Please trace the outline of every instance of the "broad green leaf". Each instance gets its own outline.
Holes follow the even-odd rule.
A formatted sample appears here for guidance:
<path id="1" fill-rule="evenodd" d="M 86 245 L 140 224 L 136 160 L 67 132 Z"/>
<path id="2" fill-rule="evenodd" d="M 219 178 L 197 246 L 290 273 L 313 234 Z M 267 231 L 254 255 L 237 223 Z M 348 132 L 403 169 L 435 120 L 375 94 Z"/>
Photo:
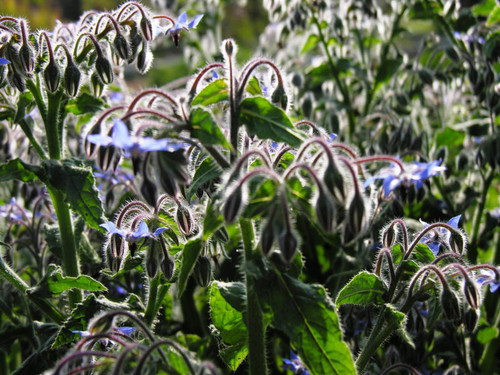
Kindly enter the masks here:
<path id="1" fill-rule="evenodd" d="M 247 344 L 247 329 L 243 319 L 243 314 L 232 305 L 235 303 L 241 306 L 241 300 L 245 301 L 245 288 L 244 284 L 239 282 L 227 283 L 217 281 L 212 283 L 210 295 L 210 312 L 213 324 L 217 330 L 219 335 L 226 347 L 220 351 L 223 359 L 234 372 L 245 358 L 248 352 Z"/>
<path id="2" fill-rule="evenodd" d="M 262 95 L 262 90 L 259 83 L 258 79 L 254 76 L 251 78 L 250 78 L 246 87 L 246 91 L 252 95 L 256 96 L 257 95 Z"/>
<path id="3" fill-rule="evenodd" d="M 220 228 L 224 225 L 224 219 L 220 211 L 216 208 L 214 204 L 214 200 L 210 200 L 207 204 L 207 206 L 203 220 L 203 240 L 206 241 Z"/>
<path id="4" fill-rule="evenodd" d="M 28 290 L 28 293 L 36 294 L 45 297 L 52 297 L 57 296 L 66 291 L 75 288 L 87 291 L 106 291 L 107 289 L 103 284 L 89 276 L 83 275 L 75 277 L 64 276 L 61 267 L 59 266 L 50 265 L 47 273 L 44 278 L 40 281 L 38 285 Z"/>
<path id="5" fill-rule="evenodd" d="M 435 258 L 434 254 L 432 252 L 428 246 L 422 243 L 418 243 L 412 251 L 411 256 L 411 258 L 416 260 L 418 262 L 423 265 L 431 263 Z"/>
<path id="6" fill-rule="evenodd" d="M 374 91 L 377 91 L 381 86 L 383 84 L 389 81 L 392 76 L 397 72 L 403 61 L 400 57 L 397 59 L 387 59 L 384 64 L 379 66 L 377 72 L 375 79 Z"/>
<path id="7" fill-rule="evenodd" d="M 182 252 L 182 258 L 181 265 L 177 287 L 178 287 L 178 296 L 180 297 L 183 293 L 186 287 L 189 275 L 190 275 L 197 260 L 203 248 L 204 244 L 201 238 L 195 238 L 186 243 Z"/>
<path id="8" fill-rule="evenodd" d="M 476 5 L 472 7 L 472 11 L 474 15 L 479 16 L 487 17 L 494 9 L 497 5 L 495 0 L 485 0 Z"/>
<path id="9" fill-rule="evenodd" d="M 355 276 L 339 293 L 336 300 L 337 306 L 344 304 L 371 305 L 374 304 L 380 305 L 385 303 L 383 296 L 387 289 L 384 284 L 377 275 L 364 271 Z"/>
<path id="10" fill-rule="evenodd" d="M 347 345 L 342 339 L 342 333 L 335 307 L 322 286 L 305 284 L 285 274 L 279 274 L 269 268 L 262 277 L 257 278 L 259 291 L 258 295 L 262 305 L 267 306 L 272 310 L 272 325 L 283 332 L 289 337 L 292 346 L 313 374 L 355 374 L 354 363 Z"/>
<path id="11" fill-rule="evenodd" d="M 191 136 L 199 140 L 203 145 L 220 145 L 229 149 L 232 148 L 225 137 L 222 131 L 210 112 L 200 107 L 199 107 L 192 110 L 190 114 Z"/>
<path id="12" fill-rule="evenodd" d="M 253 182 L 258 182 L 254 189 L 252 184 L 252 191 L 250 194 L 249 201 L 247 205 L 243 211 L 243 216 L 248 218 L 252 218 L 260 214 L 270 207 L 270 206 L 275 199 L 275 195 L 277 184 L 274 180 L 268 179 L 262 181 L 258 181 L 255 178 Z"/>
<path id="13" fill-rule="evenodd" d="M 202 188 L 206 184 L 212 182 L 219 178 L 222 174 L 222 170 L 218 164 L 210 157 L 206 157 L 196 169 L 190 185 L 187 191 L 187 199 L 191 201 L 191 199 L 198 189 Z"/>
<path id="14" fill-rule="evenodd" d="M 229 89 L 227 83 L 225 79 L 221 78 L 214 81 L 209 84 L 198 93 L 194 98 L 192 102 L 192 106 L 199 105 L 205 106 L 217 103 L 224 100 L 228 100 L 228 95 Z"/>
<path id="15" fill-rule="evenodd" d="M 20 95 L 18 100 L 17 103 L 17 110 L 16 115 L 14 121 L 15 123 L 19 123 L 31 110 L 33 105 L 34 105 L 33 95 L 29 92 L 25 92 Z"/>
<path id="16" fill-rule="evenodd" d="M 0 182 L 8 181 L 13 179 L 20 180 L 24 182 L 32 181 L 37 179 L 37 175 L 30 170 L 25 167 L 26 164 L 19 159 L 13 159 L 5 163 L 0 165 Z"/>
<path id="17" fill-rule="evenodd" d="M 252 97 L 244 100 L 240 103 L 240 122 L 246 126 L 248 132 L 251 136 L 255 135 L 262 139 L 271 139 L 277 142 L 284 142 L 293 147 L 299 147 L 306 136 L 300 131 L 294 128 L 291 121 L 283 110 L 271 104 L 268 100 L 262 97 Z"/>
<path id="18" fill-rule="evenodd" d="M 66 106 L 66 111 L 73 114 L 78 115 L 86 114 L 90 113 L 94 113 L 100 110 L 104 107 L 104 102 L 100 99 L 85 92 L 83 92 L 74 99 L 70 100 Z"/>
<path id="19" fill-rule="evenodd" d="M 390 304 L 385 304 L 386 309 L 384 315 L 386 322 L 391 324 L 396 322 L 398 326 L 398 332 L 405 342 L 409 345 L 415 348 L 415 344 L 406 329 L 406 314 L 397 310 L 396 307 Z"/>
<path id="20" fill-rule="evenodd" d="M 498 328 L 494 327 L 483 327 L 478 330 L 477 335 L 477 339 L 482 345 L 486 344 L 492 340 L 496 338 L 497 338 L 499 333 Z"/>
<path id="21" fill-rule="evenodd" d="M 61 162 L 53 160 L 46 160 L 42 161 L 42 166 L 43 170 L 36 172 L 40 180 L 63 193 L 72 210 L 83 216 L 84 220 L 89 226 L 102 232 L 103 230 L 99 225 L 104 222 L 103 208 L 98 191 L 95 185 L 95 180 L 91 169 L 85 166 L 79 161 L 75 159 L 68 159 Z"/>
<path id="22" fill-rule="evenodd" d="M 305 42 L 303 48 L 302 46 L 301 54 L 305 53 L 317 46 L 319 43 L 319 38 L 318 36 L 314 34 L 310 34 L 306 42 Z"/>
<path id="23" fill-rule="evenodd" d="M 500 6 L 497 5 L 488 16 L 487 23 L 488 26 L 491 26 L 499 22 L 500 20 Z"/>

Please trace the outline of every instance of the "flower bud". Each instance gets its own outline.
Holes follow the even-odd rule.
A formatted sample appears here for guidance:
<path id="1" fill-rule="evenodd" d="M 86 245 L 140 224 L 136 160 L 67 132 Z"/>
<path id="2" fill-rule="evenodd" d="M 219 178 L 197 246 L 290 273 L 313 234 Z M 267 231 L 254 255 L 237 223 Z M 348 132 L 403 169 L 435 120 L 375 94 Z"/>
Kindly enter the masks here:
<path id="1" fill-rule="evenodd" d="M 19 58 L 20 64 L 24 73 L 27 75 L 29 75 L 33 72 L 35 64 L 34 63 L 34 56 L 32 48 L 30 47 L 28 43 L 23 43 L 19 49 Z"/>
<path id="2" fill-rule="evenodd" d="M 465 330 L 470 334 L 472 334 L 476 328 L 479 320 L 479 311 L 473 308 L 470 308 L 465 311 L 463 319 L 463 322 Z"/>
<path id="3" fill-rule="evenodd" d="M 128 42 L 124 35 L 120 33 L 117 33 L 113 41 L 113 45 L 115 49 L 116 53 L 120 58 L 127 61 L 131 53 Z"/>
<path id="4" fill-rule="evenodd" d="M 121 153 L 116 147 L 109 145 L 111 146 L 100 146 L 98 150 L 97 161 L 98 166 L 101 170 L 106 171 L 110 169 L 115 170 L 121 158 Z"/>
<path id="5" fill-rule="evenodd" d="M 113 324 L 113 316 L 105 315 L 101 315 L 96 318 L 89 323 L 89 331 L 91 334 L 95 334 L 104 333 L 110 330 Z"/>
<path id="6" fill-rule="evenodd" d="M 152 41 L 153 37 L 152 24 L 150 20 L 145 16 L 144 15 L 141 19 L 140 24 L 140 28 L 145 40 L 149 42 Z"/>
<path id="7" fill-rule="evenodd" d="M 334 162 L 330 162 L 327 166 L 324 172 L 323 177 L 323 182 L 329 193 L 339 202 L 343 204 L 346 197 L 344 183 L 344 179 L 342 175 Z"/>
<path id="8" fill-rule="evenodd" d="M 262 227 L 260 240 L 261 248 L 264 255 L 267 256 L 270 252 L 275 239 L 275 230 L 274 219 L 272 215 L 267 221 L 263 227 Z"/>
<path id="9" fill-rule="evenodd" d="M 316 203 L 315 207 L 315 211 L 317 219 L 319 223 L 324 230 L 329 233 L 333 232 L 335 224 L 335 205 L 332 199 L 321 189 L 320 190 Z"/>
<path id="10" fill-rule="evenodd" d="M 303 98 L 301 107 L 303 115 L 306 118 L 310 118 L 312 114 L 313 110 L 313 97 L 311 93 L 307 93 Z"/>
<path id="11" fill-rule="evenodd" d="M 444 287 L 440 297 L 441 305 L 446 316 L 449 320 L 454 321 L 460 319 L 461 314 L 459 305 L 457 297 L 453 291 L 448 287 Z"/>
<path id="12" fill-rule="evenodd" d="M 142 74 L 146 73 L 149 68 L 151 64 L 151 57 L 149 52 L 146 47 L 142 47 L 144 48 L 138 53 L 136 63 L 137 70 Z"/>
<path id="13" fill-rule="evenodd" d="M 112 249 L 112 245 L 110 241 L 110 244 L 106 247 L 105 256 L 106 264 L 110 270 L 114 273 L 118 272 L 120 270 L 121 262 L 121 258 L 116 256 Z"/>
<path id="14" fill-rule="evenodd" d="M 94 96 L 99 97 L 101 96 L 103 92 L 104 86 L 97 73 L 93 72 L 90 77 L 91 89 Z"/>
<path id="15" fill-rule="evenodd" d="M 50 60 L 44 70 L 43 74 L 46 87 L 49 92 L 55 93 L 59 87 L 61 76 L 58 66 L 54 60 Z"/>
<path id="16" fill-rule="evenodd" d="M 241 186 L 237 186 L 233 191 L 227 198 L 223 208 L 223 215 L 226 223 L 229 224 L 233 223 L 238 215 L 242 205 L 243 197 L 242 190 Z"/>
<path id="17" fill-rule="evenodd" d="M 143 182 L 142 182 L 140 190 L 147 203 L 152 206 L 156 205 L 157 195 L 157 190 L 156 186 L 148 177 L 144 176 Z"/>
<path id="18" fill-rule="evenodd" d="M 7 81 L 6 78 L 6 73 L 7 69 L 4 65 L 0 65 L 0 88 L 4 87 Z"/>
<path id="19" fill-rule="evenodd" d="M 187 235 L 192 234 L 194 225 L 193 226 L 193 222 L 189 209 L 180 204 L 179 203 L 176 213 L 176 220 L 178 227 L 182 234 Z"/>
<path id="20" fill-rule="evenodd" d="M 279 236 L 278 241 L 282 256 L 287 265 L 290 265 L 297 251 L 298 243 L 297 237 L 288 226 Z"/>
<path id="21" fill-rule="evenodd" d="M 451 231 L 451 233 L 449 241 L 450 247 L 452 251 L 458 254 L 463 254 L 465 247 L 465 240 L 463 234 L 458 231 Z"/>
<path id="22" fill-rule="evenodd" d="M 175 262 L 170 255 L 163 239 L 161 236 L 159 240 L 163 255 L 160 265 L 161 272 L 162 272 L 166 280 L 169 281 L 171 280 L 174 273 L 175 267 Z"/>
<path id="23" fill-rule="evenodd" d="M 163 151 L 155 152 L 155 162 L 156 166 L 155 170 L 157 178 L 165 192 L 171 196 L 176 196 L 178 191 L 178 184 L 183 185 L 187 184 L 188 180 L 188 177 L 185 170 L 187 164 L 187 160 L 184 154 L 184 150 L 178 150 L 174 152 Z"/>
<path id="24" fill-rule="evenodd" d="M 9 83 L 12 87 L 17 88 L 20 92 L 24 92 L 26 89 L 25 79 L 17 72 L 13 69 L 9 68 L 9 71 L 7 77 Z"/>
<path id="25" fill-rule="evenodd" d="M 111 83 L 113 81 L 114 75 L 112 66 L 109 60 L 101 54 L 100 55 L 98 54 L 95 64 L 95 68 L 98 75 L 102 83 L 107 84 Z"/>
<path id="26" fill-rule="evenodd" d="M 282 85 L 278 85 L 277 87 L 272 94 L 271 99 L 272 103 L 275 104 L 279 104 L 282 109 L 286 110 L 287 106 L 287 100 L 288 102 L 287 96 L 284 89 Z"/>
<path id="27" fill-rule="evenodd" d="M 201 287 L 207 287 L 212 279 L 212 270 L 210 261 L 207 256 L 200 256 L 197 261 L 194 268 L 193 272 L 193 276 L 197 284 Z"/>
<path id="28" fill-rule="evenodd" d="M 69 62 L 66 67 L 64 74 L 64 87 L 68 95 L 72 97 L 76 96 L 78 92 L 81 76 L 80 70 L 78 68 L 73 62 Z"/>
<path id="29" fill-rule="evenodd" d="M 464 283 L 464 294 L 469 305 L 474 309 L 478 309 L 479 305 L 480 297 L 478 290 L 473 281 L 468 277 L 466 277 Z"/>
<path id="30" fill-rule="evenodd" d="M 224 46 L 225 52 L 226 52 L 228 56 L 231 56 L 233 54 L 234 50 L 234 42 L 230 39 L 229 39 L 224 42 Z"/>
<path id="31" fill-rule="evenodd" d="M 161 251 L 159 241 L 151 239 L 150 244 L 146 251 L 145 262 L 145 268 L 147 276 L 151 279 L 157 276 L 159 265 L 161 263 L 164 257 Z"/>
<path id="32" fill-rule="evenodd" d="M 359 235 L 362 231 L 364 227 L 365 215 L 365 210 L 366 212 L 364 200 L 362 196 L 359 192 L 356 192 L 351 202 L 348 210 L 348 214 L 346 226 L 348 227 L 354 236 Z"/>
<path id="33" fill-rule="evenodd" d="M 384 247 L 391 248 L 395 243 L 398 235 L 398 231 L 397 230 L 396 225 L 389 225 L 384 231 L 382 235 L 382 239 L 383 245 Z"/>

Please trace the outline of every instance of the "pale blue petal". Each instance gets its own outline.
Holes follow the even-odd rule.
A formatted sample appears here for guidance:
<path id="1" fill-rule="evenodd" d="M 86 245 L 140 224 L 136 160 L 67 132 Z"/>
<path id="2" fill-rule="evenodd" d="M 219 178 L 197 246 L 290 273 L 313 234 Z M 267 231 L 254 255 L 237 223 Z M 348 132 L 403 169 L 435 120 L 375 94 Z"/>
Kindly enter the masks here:
<path id="1" fill-rule="evenodd" d="M 153 234 L 154 237 L 156 237 L 164 231 L 168 229 L 165 227 L 161 227 L 157 229 L 156 229 L 154 233 Z"/>
<path id="2" fill-rule="evenodd" d="M 148 226 L 147 225 L 145 221 L 142 221 L 138 229 L 135 233 L 133 233 L 131 237 L 134 239 L 138 239 L 142 237 L 146 237 L 150 235 Z"/>
<path id="3" fill-rule="evenodd" d="M 186 23 L 187 23 L 187 16 L 186 12 L 183 12 L 182 14 L 178 16 L 178 20 L 177 21 L 178 25 L 180 24 L 181 26 Z"/>
<path id="4" fill-rule="evenodd" d="M 441 244 L 438 242 L 431 242 L 426 244 L 428 245 L 428 246 L 431 250 L 435 257 L 436 256 L 437 256 L 439 252 Z"/>
<path id="5" fill-rule="evenodd" d="M 197 14 L 194 19 L 188 24 L 188 28 L 196 28 L 199 23 L 203 17 L 203 14 Z"/>
<path id="6" fill-rule="evenodd" d="M 135 327 L 117 327 L 118 330 L 127 335 L 129 335 L 133 333 L 136 329 Z"/>
<path id="7" fill-rule="evenodd" d="M 112 142 L 112 138 L 108 136 L 99 134 L 91 134 L 93 135 L 88 135 L 87 138 L 88 142 L 101 146 L 109 146 Z"/>
<path id="8" fill-rule="evenodd" d="M 124 235 L 124 233 L 118 229 L 114 223 L 110 221 L 100 225 L 102 228 L 106 229 L 109 233 L 114 234 L 118 234 L 122 236 Z"/>
<path id="9" fill-rule="evenodd" d="M 495 282 L 491 282 L 490 285 L 490 291 L 491 293 L 495 293 L 498 289 L 500 286 L 500 281 L 499 283 Z"/>
<path id="10" fill-rule="evenodd" d="M 5 65 L 10 64 L 10 61 L 5 58 L 1 57 L 0 58 L 0 65 Z"/>
<path id="11" fill-rule="evenodd" d="M 151 138 L 142 138 L 140 141 L 139 146 L 140 150 L 144 152 L 151 151 L 164 151 L 168 149 L 168 141 L 167 139 L 163 139 L 159 140 Z"/>
<path id="12" fill-rule="evenodd" d="M 383 186 L 386 198 L 389 194 L 389 193 L 401 184 L 401 180 L 393 176 L 388 176 L 384 181 Z"/>
<path id="13" fill-rule="evenodd" d="M 134 144 L 129 134 L 129 131 L 126 125 L 123 121 L 117 120 L 114 124 L 112 135 L 113 144 L 117 147 L 126 150 L 131 148 Z"/>
<path id="14" fill-rule="evenodd" d="M 462 215 L 458 215 L 449 220 L 448 223 L 450 226 L 454 228 L 458 228 L 458 224 Z"/>

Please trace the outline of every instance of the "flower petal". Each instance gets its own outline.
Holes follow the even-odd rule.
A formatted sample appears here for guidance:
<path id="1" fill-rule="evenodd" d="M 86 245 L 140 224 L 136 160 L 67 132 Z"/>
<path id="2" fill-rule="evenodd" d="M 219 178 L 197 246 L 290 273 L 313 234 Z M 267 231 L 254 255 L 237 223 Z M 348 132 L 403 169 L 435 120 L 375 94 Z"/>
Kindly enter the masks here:
<path id="1" fill-rule="evenodd" d="M 450 219 L 448 222 L 449 225 L 454 228 L 458 228 L 458 224 L 462 215 L 458 215 Z"/>
<path id="2" fill-rule="evenodd" d="M 135 240 L 140 239 L 138 238 L 150 236 L 149 228 L 148 227 L 145 221 L 142 221 L 137 231 L 131 235 L 131 238 Z"/>
<path id="3" fill-rule="evenodd" d="M 197 14 L 194 19 L 188 24 L 188 28 L 196 28 L 199 23 L 203 17 L 203 14 Z"/>
<path id="4" fill-rule="evenodd" d="M 118 234 L 122 236 L 124 236 L 124 232 L 118 229 L 114 223 L 110 221 L 100 225 L 102 228 L 106 229 L 109 233 L 114 234 Z"/>
<path id="5" fill-rule="evenodd" d="M 156 237 L 164 231 L 168 229 L 169 228 L 163 227 L 159 227 L 161 228 L 156 229 L 154 233 L 153 234 L 154 237 Z"/>
<path id="6" fill-rule="evenodd" d="M 176 25 L 176 27 L 180 26 L 181 28 L 183 24 L 187 23 L 187 16 L 186 12 L 183 12 L 182 14 L 178 16 L 178 20 L 177 21 L 178 25 Z"/>
<path id="7" fill-rule="evenodd" d="M 1 57 L 0 58 L 0 65 L 5 65 L 10 64 L 10 61 L 5 58 Z"/>
<path id="8" fill-rule="evenodd" d="M 123 121 L 118 120 L 115 121 L 112 133 L 112 143 L 117 147 L 122 149 L 127 150 L 133 147 L 134 143 L 132 139 L 129 134 L 129 131 L 126 125 Z"/>
<path id="9" fill-rule="evenodd" d="M 112 138 L 106 135 L 98 134 L 92 134 L 87 136 L 87 138 L 88 142 L 101 146 L 109 146 L 112 142 Z"/>

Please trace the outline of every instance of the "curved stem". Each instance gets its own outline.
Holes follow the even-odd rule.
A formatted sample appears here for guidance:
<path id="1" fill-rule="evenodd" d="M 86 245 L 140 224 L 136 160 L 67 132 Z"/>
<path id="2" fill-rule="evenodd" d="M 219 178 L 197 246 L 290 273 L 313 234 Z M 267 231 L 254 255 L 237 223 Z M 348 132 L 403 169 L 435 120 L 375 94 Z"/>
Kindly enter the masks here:
<path id="1" fill-rule="evenodd" d="M 155 94 L 153 95 L 158 95 L 163 97 L 170 101 L 175 107 L 178 107 L 178 104 L 176 100 L 169 94 L 159 89 L 150 88 L 140 92 L 132 101 L 129 105 L 127 111 L 127 113 L 132 112 L 139 101 L 142 98 L 148 95 Z"/>
<path id="2" fill-rule="evenodd" d="M 168 345 L 173 347 L 180 355 L 186 364 L 191 375 L 195 375 L 197 374 L 184 350 L 179 344 L 172 340 L 168 339 L 162 339 L 154 343 L 145 351 L 137 365 L 134 372 L 135 375 L 140 375 L 143 367 L 147 359 L 152 353 L 155 350 L 162 345 Z"/>
<path id="3" fill-rule="evenodd" d="M 274 71 L 277 77 L 278 82 L 278 86 L 284 87 L 284 82 L 280 71 L 273 61 L 263 58 L 259 58 L 251 61 L 243 68 L 239 77 L 238 82 L 239 80 L 239 85 L 236 97 L 237 103 L 242 99 L 243 93 L 251 74 L 258 66 L 263 65 L 269 65 Z"/>

